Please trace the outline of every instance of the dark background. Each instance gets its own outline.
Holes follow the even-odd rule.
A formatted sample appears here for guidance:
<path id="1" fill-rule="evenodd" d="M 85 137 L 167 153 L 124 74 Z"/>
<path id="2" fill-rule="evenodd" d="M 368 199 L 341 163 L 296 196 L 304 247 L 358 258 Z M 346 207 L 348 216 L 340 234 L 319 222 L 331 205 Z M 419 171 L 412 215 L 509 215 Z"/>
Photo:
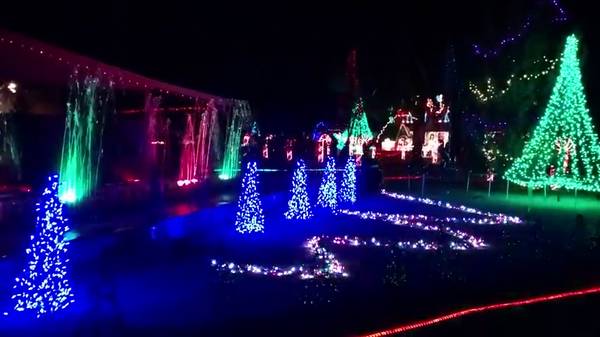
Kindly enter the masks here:
<path id="1" fill-rule="evenodd" d="M 569 22 L 554 25 L 547 20 L 551 15 L 550 0 L 530 1 L 397 1 L 387 4 L 375 2 L 347 2 L 334 5 L 279 2 L 272 4 L 259 4 L 255 2 L 217 4 L 198 1 L 138 2 L 112 1 L 78 2 L 25 2 L 5 4 L 0 12 L 0 26 L 151 77 L 227 97 L 243 98 L 250 101 L 262 130 L 288 130 L 309 129 L 319 120 L 335 118 L 339 108 L 340 96 L 349 90 L 345 76 L 345 60 L 351 48 L 358 48 L 358 61 L 362 95 L 366 98 L 367 110 L 377 129 L 385 118 L 387 107 L 415 94 L 431 96 L 443 91 L 445 65 L 450 44 L 455 47 L 457 63 L 457 88 L 451 97 L 464 90 L 463 97 L 468 96 L 463 84 L 468 80 L 482 81 L 489 75 L 501 78 L 515 70 L 505 66 L 506 60 L 513 57 L 517 60 L 534 47 L 542 54 L 560 52 L 566 32 L 577 32 L 581 37 L 584 80 L 591 110 L 598 121 L 597 102 L 591 93 L 598 92 L 598 66 L 592 61 L 600 55 L 592 28 L 593 10 L 587 1 L 561 1 L 562 6 L 567 10 Z M 529 34 L 490 61 L 474 57 L 470 46 L 474 41 L 488 46 L 519 25 L 529 14 L 536 17 L 531 35 L 539 39 L 531 43 Z M 502 119 L 511 120 L 510 111 Z M 467 101 L 458 108 L 469 106 Z"/>

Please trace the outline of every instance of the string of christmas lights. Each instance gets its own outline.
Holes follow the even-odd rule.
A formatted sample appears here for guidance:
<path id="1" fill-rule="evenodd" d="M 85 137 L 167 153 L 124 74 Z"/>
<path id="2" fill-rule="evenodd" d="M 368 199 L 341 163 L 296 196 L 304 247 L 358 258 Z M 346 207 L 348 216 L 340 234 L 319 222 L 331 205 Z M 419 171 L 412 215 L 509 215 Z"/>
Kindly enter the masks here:
<path id="1" fill-rule="evenodd" d="M 428 223 L 423 222 L 431 219 L 427 215 L 412 215 L 392 214 L 367 211 L 368 212 L 352 211 L 344 209 L 339 212 L 346 215 L 361 217 L 361 219 L 380 220 L 394 224 L 394 225 L 405 226 L 426 231 L 434 231 L 444 233 L 463 242 L 451 242 L 450 249 L 465 250 L 469 248 L 485 248 L 487 245 L 482 238 L 478 238 L 463 231 L 454 229 L 443 224 L 439 225 L 434 222 Z"/>
<path id="2" fill-rule="evenodd" d="M 394 335 L 434 325 L 440 324 L 446 321 L 453 320 L 468 315 L 483 312 L 522 306 L 545 302 L 567 299 L 567 298 L 583 296 L 600 293 L 600 286 L 580 290 L 564 292 L 512 301 L 474 307 L 469 308 L 453 312 L 447 314 L 424 320 L 373 333 L 360 336 L 363 337 L 380 337 Z"/>
<path id="3" fill-rule="evenodd" d="M 435 206 L 457 211 L 493 218 L 494 221 L 489 224 L 520 224 L 525 223 L 519 217 L 506 215 L 502 213 L 485 212 L 471 207 L 467 207 L 463 205 L 457 206 L 447 202 L 438 201 L 427 198 L 423 198 L 406 195 L 400 193 L 388 192 L 384 189 L 380 192 L 383 195 L 393 198 L 406 201 L 417 202 L 428 205 Z"/>
<path id="4" fill-rule="evenodd" d="M 472 43 L 473 53 L 477 56 L 484 58 L 482 59 L 487 59 L 493 56 L 497 56 L 505 48 L 521 39 L 531 28 L 533 24 L 533 15 L 529 15 L 523 22 L 516 31 L 506 34 L 504 38 L 500 39 L 498 43 L 494 47 L 486 48 L 482 47 L 480 44 Z M 565 9 L 560 4 L 558 0 L 549 0 L 549 5 L 555 10 L 555 14 L 550 21 L 556 23 L 561 23 L 567 21 L 568 17 Z M 534 9 L 537 11 L 540 9 L 536 8 Z"/>
<path id="5" fill-rule="evenodd" d="M 509 76 L 505 82 L 505 86 L 502 90 L 497 90 L 492 79 L 488 78 L 486 82 L 486 86 L 484 90 L 472 82 L 468 82 L 468 88 L 472 95 L 480 102 L 484 103 L 501 97 L 509 91 L 515 83 L 522 81 L 528 81 L 535 80 L 541 77 L 546 76 L 552 72 L 555 69 L 559 59 L 550 59 L 544 56 L 539 60 L 534 61 L 533 64 L 545 63 L 546 67 L 538 72 L 531 72 L 518 75 L 514 73 Z"/>
<path id="6" fill-rule="evenodd" d="M 321 236 L 314 236 L 305 242 L 304 247 L 315 262 L 308 264 L 302 264 L 283 267 L 279 266 L 264 266 L 256 264 L 240 264 L 232 262 L 220 262 L 215 259 L 211 259 L 211 266 L 218 271 L 233 274 L 250 274 L 274 277 L 278 278 L 283 277 L 296 276 L 303 280 L 319 278 L 345 278 L 350 276 L 343 264 L 331 251 L 331 246 L 344 247 L 380 247 L 387 248 L 392 247 L 409 250 L 437 250 L 439 247 L 437 243 L 422 240 L 412 241 L 406 240 L 402 241 L 380 240 L 374 237 L 366 240 L 356 236 L 336 236 L 332 237 L 325 235 Z"/>

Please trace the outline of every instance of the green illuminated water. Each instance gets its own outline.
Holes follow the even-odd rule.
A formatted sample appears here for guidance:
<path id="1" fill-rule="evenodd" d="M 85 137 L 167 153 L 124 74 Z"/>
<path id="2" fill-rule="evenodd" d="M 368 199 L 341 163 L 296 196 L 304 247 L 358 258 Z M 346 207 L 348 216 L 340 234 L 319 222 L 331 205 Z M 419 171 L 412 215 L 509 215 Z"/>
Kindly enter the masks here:
<path id="1" fill-rule="evenodd" d="M 100 80 L 95 77 L 87 77 L 84 81 L 74 80 L 71 85 L 67 108 L 60 166 L 60 178 L 59 197 L 63 202 L 72 203 L 78 203 L 90 195 L 96 187 L 98 182 L 99 166 L 102 155 L 102 139 L 105 117 L 105 112 L 112 101 L 112 84 L 105 88 L 100 86 Z"/>
<path id="2" fill-rule="evenodd" d="M 231 119 L 226 131 L 226 139 L 223 164 L 218 178 L 222 180 L 227 180 L 235 178 L 239 172 L 240 166 L 240 143 L 242 130 L 250 115 L 250 109 L 248 103 L 244 101 L 236 101 L 235 100 Z"/>

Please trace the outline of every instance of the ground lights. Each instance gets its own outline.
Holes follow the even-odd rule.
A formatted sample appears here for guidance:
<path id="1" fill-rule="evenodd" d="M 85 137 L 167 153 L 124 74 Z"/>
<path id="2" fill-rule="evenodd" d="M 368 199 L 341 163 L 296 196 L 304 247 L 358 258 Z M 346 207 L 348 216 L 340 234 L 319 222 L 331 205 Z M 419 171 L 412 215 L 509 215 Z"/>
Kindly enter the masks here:
<path id="1" fill-rule="evenodd" d="M 479 219 L 471 218 L 463 222 L 467 222 L 481 224 L 520 224 L 524 222 L 518 216 L 511 216 L 500 213 L 485 212 L 471 207 L 467 207 L 463 205 L 457 206 L 447 202 L 438 201 L 427 198 L 421 198 L 399 193 L 389 192 L 384 189 L 381 191 L 382 195 L 405 201 L 417 202 L 428 205 L 435 206 L 471 214 L 487 217 L 487 219 Z"/>
<path id="2" fill-rule="evenodd" d="M 281 277 L 296 276 L 302 279 L 327 278 L 344 278 L 349 276 L 344 265 L 331 251 L 333 246 L 342 247 L 381 247 L 385 248 L 396 247 L 400 249 L 415 250 L 434 250 L 438 249 L 438 245 L 434 242 L 428 242 L 423 240 L 413 241 L 399 241 L 395 242 L 387 240 L 380 240 L 376 238 L 364 239 L 358 237 L 342 236 L 336 236 L 332 237 L 323 235 L 321 236 L 315 236 L 305 241 L 303 246 L 314 260 L 313 264 L 302 264 L 283 267 L 279 266 L 266 266 L 255 264 L 239 264 L 232 262 L 220 262 L 215 259 L 211 260 L 211 264 L 216 270 L 232 274 L 250 274 L 274 277 Z"/>
<path id="3" fill-rule="evenodd" d="M 394 335 L 438 324 L 464 316 L 476 313 L 496 310 L 533 304 L 553 301 L 575 297 L 600 293 L 600 286 L 590 288 L 553 294 L 500 303 L 469 308 L 453 312 L 433 318 L 412 323 L 385 330 L 360 336 L 363 337 L 380 337 Z"/>
<path id="4" fill-rule="evenodd" d="M 342 277 L 349 276 L 343 264 L 331 251 L 333 246 L 352 247 L 395 247 L 400 249 L 437 250 L 443 247 L 438 243 L 421 240 L 415 241 L 399 241 L 395 242 L 375 238 L 365 239 L 354 236 L 336 236 L 332 237 L 323 235 L 313 237 L 306 241 L 304 246 L 315 260 L 313 264 L 302 264 L 283 267 L 252 264 L 240 264 L 233 262 L 220 262 L 215 259 L 211 260 L 211 266 L 220 271 L 232 274 L 251 274 L 275 277 L 297 276 L 302 279 Z M 421 230 L 442 233 L 452 238 L 449 242 L 447 247 L 452 250 L 461 250 L 480 249 L 488 247 L 484 240 L 468 233 L 463 230 L 453 229 L 449 224 L 465 223 L 487 225 L 498 225 L 512 223 L 523 223 L 519 218 L 498 213 L 485 212 L 463 206 L 455 206 L 448 203 L 437 202 L 429 199 L 417 198 L 383 191 L 386 195 L 403 200 L 420 202 L 425 204 L 464 212 L 477 215 L 477 217 L 437 217 L 419 214 L 410 214 L 406 215 L 371 212 L 352 211 L 345 209 L 340 210 L 339 214 L 358 217 L 365 219 L 377 220 Z"/>

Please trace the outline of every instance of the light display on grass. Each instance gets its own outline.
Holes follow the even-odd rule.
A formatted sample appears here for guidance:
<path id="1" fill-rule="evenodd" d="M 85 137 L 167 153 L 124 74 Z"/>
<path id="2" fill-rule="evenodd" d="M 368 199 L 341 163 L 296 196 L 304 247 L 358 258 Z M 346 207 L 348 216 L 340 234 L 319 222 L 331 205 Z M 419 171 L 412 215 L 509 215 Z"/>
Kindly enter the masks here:
<path id="1" fill-rule="evenodd" d="M 440 207 L 448 209 L 476 215 L 494 219 L 493 224 L 501 223 L 504 224 L 510 223 L 515 224 L 520 224 L 524 221 L 518 217 L 506 215 L 502 213 L 485 212 L 474 208 L 462 205 L 458 206 L 447 202 L 425 198 L 415 197 L 399 193 L 389 192 L 382 189 L 381 194 L 388 197 L 401 200 L 421 203 L 427 205 Z M 486 224 L 490 222 L 484 221 L 480 222 L 473 222 L 476 223 Z"/>
<path id="2" fill-rule="evenodd" d="M 514 183 L 532 188 L 541 188 L 545 186 L 555 186 L 575 190 L 600 191 L 600 143 L 594 128 L 590 114 L 586 106 L 586 99 L 583 87 L 579 60 L 577 55 L 579 42 L 575 35 L 571 35 L 567 38 L 561 61 L 560 70 L 548 104 L 544 113 L 533 131 L 531 139 L 526 143 L 521 156 L 515 160 L 505 174 L 505 178 Z M 549 174 L 551 166 L 557 168 L 553 175 Z"/>
<path id="3" fill-rule="evenodd" d="M 240 233 L 245 233 L 264 232 L 264 217 L 260 195 L 257 190 L 258 180 L 257 166 L 255 162 L 248 162 L 245 173 L 243 178 L 242 185 L 238 202 L 238 210 L 236 214 L 236 219 L 235 224 L 236 230 Z"/>
<path id="4" fill-rule="evenodd" d="M 227 127 L 223 164 L 218 178 L 222 180 L 227 180 L 235 178 L 239 172 L 240 164 L 240 146 L 242 130 L 250 117 L 250 109 L 249 105 L 246 101 L 234 100 L 233 105 L 231 118 Z"/>
<path id="5" fill-rule="evenodd" d="M 211 260 L 211 264 L 217 271 L 233 274 L 246 274 L 275 277 L 277 278 L 295 276 L 303 280 L 319 278 L 345 278 L 350 276 L 344 265 L 332 252 L 332 248 L 347 247 L 363 247 L 386 248 L 395 247 L 399 249 L 412 250 L 437 250 L 439 246 L 434 242 L 430 242 L 422 240 L 412 241 L 405 240 L 401 241 L 381 240 L 374 237 L 367 239 L 354 236 L 336 236 L 332 237 L 325 235 L 320 236 L 315 236 L 309 239 L 304 243 L 304 247 L 312 258 L 314 262 L 295 265 L 285 266 L 275 266 L 252 264 L 240 264 L 233 262 L 222 262 L 215 259 Z"/>
<path id="6" fill-rule="evenodd" d="M 566 299 L 574 297 L 579 297 L 588 295 L 592 295 L 600 293 L 600 287 L 592 287 L 584 289 L 551 294 L 540 296 L 521 299 L 505 302 L 465 308 L 428 319 L 419 321 L 376 332 L 363 335 L 359 337 L 373 337 L 396 336 L 400 334 L 419 329 L 441 324 L 447 321 L 458 319 L 464 316 L 472 314 L 511 308 L 516 307 L 522 308 L 523 306 Z"/>
<path id="7" fill-rule="evenodd" d="M 92 193 L 98 183 L 99 173 L 99 167 L 102 155 L 102 140 L 104 128 L 105 117 L 114 102 L 113 83 L 109 82 L 106 86 L 100 84 L 100 80 L 96 77 L 87 77 L 82 81 L 76 78 L 79 76 L 75 72 L 74 79 L 71 83 L 66 115 L 60 166 L 60 179 L 59 196 L 62 201 L 68 203 L 76 203 L 84 199 Z"/>
<path id="8" fill-rule="evenodd" d="M 343 174 L 339 194 L 339 198 L 341 203 L 355 203 L 357 199 L 356 186 L 357 177 L 356 176 L 356 165 L 355 160 L 351 157 L 349 157 L 346 163 Z"/>
<path id="9" fill-rule="evenodd" d="M 321 207 L 329 210 L 334 213 L 337 211 L 337 194 L 336 175 L 335 160 L 333 157 L 329 157 L 324 171 L 321 184 L 319 188 L 318 195 L 317 205 Z"/>
<path id="10" fill-rule="evenodd" d="M 26 251 L 28 259 L 20 277 L 16 278 L 16 283 L 13 288 L 14 292 L 12 298 L 15 302 L 14 310 L 19 312 L 30 310 L 35 313 L 37 317 L 66 308 L 70 304 L 74 302 L 74 297 L 69 281 L 69 260 L 67 256 L 69 243 L 64 237 L 69 228 L 63 213 L 63 206 L 58 197 L 59 177 L 55 175 L 48 178 L 48 185 L 42 194 L 40 202 L 36 204 L 36 233 L 32 235 L 29 247 Z"/>
<path id="11" fill-rule="evenodd" d="M 297 161 L 296 168 L 293 173 L 292 182 L 291 196 L 288 202 L 288 209 L 285 213 L 285 217 L 288 219 L 298 219 L 305 220 L 311 218 L 313 215 L 307 189 L 307 180 L 306 167 L 304 161 L 301 159 Z"/>

